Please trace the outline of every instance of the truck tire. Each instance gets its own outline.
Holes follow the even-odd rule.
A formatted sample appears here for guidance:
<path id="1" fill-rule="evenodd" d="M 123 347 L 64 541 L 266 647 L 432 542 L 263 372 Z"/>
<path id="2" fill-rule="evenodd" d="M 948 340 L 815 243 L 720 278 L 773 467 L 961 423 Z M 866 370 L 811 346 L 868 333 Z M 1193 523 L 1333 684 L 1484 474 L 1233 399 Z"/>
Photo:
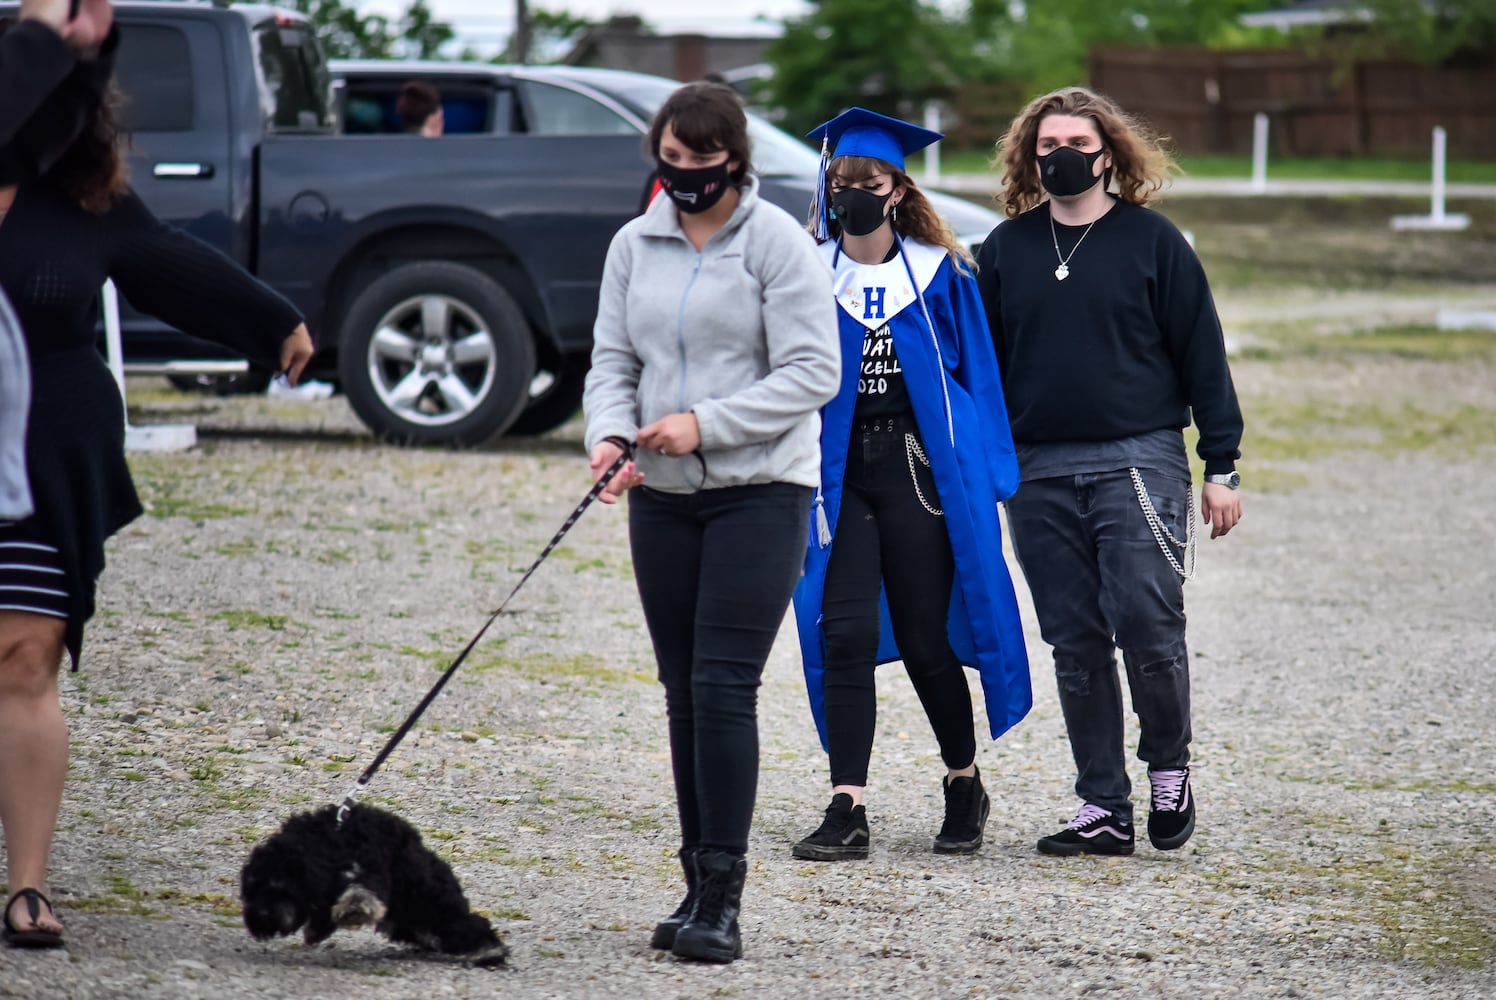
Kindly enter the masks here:
<path id="1" fill-rule="evenodd" d="M 559 367 L 559 371 L 540 371 L 532 383 L 529 400 L 525 408 L 509 429 L 507 434 L 528 436 L 543 434 L 564 424 L 580 409 L 590 360 L 587 355 L 569 358 Z M 549 379 L 542 389 L 534 383 Z"/>
<path id="2" fill-rule="evenodd" d="M 346 315 L 339 341 L 339 367 L 343 389 L 357 414 L 380 439 L 402 444 L 469 446 L 482 445 L 506 432 L 525 407 L 535 369 L 535 348 L 527 322 L 512 296 L 497 282 L 476 269 L 453 262 L 433 261 L 402 265 L 374 281 L 356 297 Z"/>

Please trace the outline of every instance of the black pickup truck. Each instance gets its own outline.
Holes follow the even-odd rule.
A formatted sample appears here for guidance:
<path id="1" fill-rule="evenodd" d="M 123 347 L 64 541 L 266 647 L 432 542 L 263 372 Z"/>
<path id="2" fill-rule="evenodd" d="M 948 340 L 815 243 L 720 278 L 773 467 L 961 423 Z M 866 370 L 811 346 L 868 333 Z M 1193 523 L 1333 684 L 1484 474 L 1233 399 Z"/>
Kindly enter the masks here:
<path id="1" fill-rule="evenodd" d="M 152 211 L 226 252 L 292 300 L 306 316 L 318 348 L 308 375 L 338 383 L 362 419 L 382 438 L 412 443 L 472 445 L 505 433 L 541 433 L 567 420 L 578 408 L 590 349 L 603 263 L 612 234 L 644 205 L 651 176 L 642 138 L 651 114 L 678 83 L 641 74 L 581 68 L 418 63 L 347 63 L 330 70 L 310 24 L 302 15 L 270 7 L 187 0 L 126 0 L 114 6 L 122 37 L 116 64 L 133 138 L 131 182 Z M 765 197 L 799 215 L 808 206 L 818 158 L 809 148 L 755 117 L 749 121 Z M 215 348 L 128 311 L 122 320 L 127 363 L 215 357 Z M 394 94 L 410 78 L 430 79 L 441 88 L 448 133 L 438 139 L 400 133 L 393 115 Z M 952 198 L 937 203 L 959 232 L 980 239 L 999 219 L 994 213 Z"/>
<path id="2" fill-rule="evenodd" d="M 638 212 L 650 172 L 636 135 L 471 135 L 429 140 L 413 135 L 339 135 L 331 76 L 311 25 L 300 14 L 261 6 L 150 0 L 115 4 L 122 37 L 116 64 L 133 141 L 130 182 L 154 212 L 226 252 L 293 301 L 306 317 L 318 348 L 308 376 L 338 381 L 362 419 L 381 437 L 413 443 L 477 444 L 507 432 L 539 432 L 566 420 L 577 407 L 606 247 L 617 228 Z M 216 357 L 213 348 L 128 311 L 122 321 L 127 362 Z"/>

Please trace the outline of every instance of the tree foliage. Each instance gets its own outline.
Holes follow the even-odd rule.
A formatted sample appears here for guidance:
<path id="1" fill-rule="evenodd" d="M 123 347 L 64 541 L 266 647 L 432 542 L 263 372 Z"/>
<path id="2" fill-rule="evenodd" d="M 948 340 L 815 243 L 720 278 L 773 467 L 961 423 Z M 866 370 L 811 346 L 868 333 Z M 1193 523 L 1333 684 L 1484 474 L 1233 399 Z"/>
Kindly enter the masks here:
<path id="1" fill-rule="evenodd" d="M 1391 55 L 1407 57 L 1428 64 L 1468 61 L 1489 65 L 1496 60 L 1496 2 L 1476 0 L 1363 0 L 1369 18 L 1354 31 L 1339 31 L 1325 40 L 1352 57 L 1359 55 Z"/>
<path id="2" fill-rule="evenodd" d="M 362 14 L 350 3 L 343 0 L 291 0 L 290 7 L 309 16 L 315 27 L 324 50 L 329 58 L 440 58 L 440 49 L 456 36 L 451 25 L 436 19 L 426 0 L 413 0 L 396 22 L 377 14 Z"/>
<path id="3" fill-rule="evenodd" d="M 787 23 L 784 34 L 769 47 L 765 57 L 776 69 L 763 95 L 771 105 L 785 110 L 784 125 L 791 130 L 803 132 L 841 110 L 856 105 L 887 114 L 908 116 L 924 100 L 947 93 L 962 80 L 966 58 L 960 38 L 960 22 L 947 17 L 938 6 L 919 0 L 812 0 L 813 9 L 807 16 Z"/>
<path id="4" fill-rule="evenodd" d="M 953 9 L 928 0 L 811 0 L 814 8 L 806 17 L 786 23 L 785 33 L 765 55 L 775 67 L 775 76 L 763 95 L 770 104 L 784 109 L 789 126 L 808 128 L 850 106 L 861 105 L 885 113 L 909 116 L 927 99 L 948 97 L 959 87 L 974 83 L 1004 84 L 1031 94 L 1086 81 L 1088 54 L 1095 45 L 1216 45 L 1249 42 L 1282 43 L 1275 31 L 1249 31 L 1236 24 L 1239 14 L 1272 6 L 1275 0 L 1131 0 L 1113 5 L 1084 0 L 969 0 L 963 9 Z"/>

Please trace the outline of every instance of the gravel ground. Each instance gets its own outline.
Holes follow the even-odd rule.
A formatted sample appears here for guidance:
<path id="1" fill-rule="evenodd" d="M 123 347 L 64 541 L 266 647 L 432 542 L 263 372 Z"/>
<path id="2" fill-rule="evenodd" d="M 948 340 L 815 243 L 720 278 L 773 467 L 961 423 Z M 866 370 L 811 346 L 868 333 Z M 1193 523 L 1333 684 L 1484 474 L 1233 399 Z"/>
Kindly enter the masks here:
<path id="1" fill-rule="evenodd" d="M 407 816 L 454 865 L 473 903 L 491 916 L 514 951 L 510 970 L 478 970 L 404 954 L 368 932 L 339 933 L 325 946 L 251 942 L 238 919 L 236 875 L 248 849 L 294 810 L 336 801 L 587 488 L 577 426 L 482 454 L 400 450 L 372 444 L 341 401 L 199 400 L 137 390 L 136 422 L 197 421 L 205 441 L 190 453 L 133 457 L 149 513 L 114 541 L 81 672 L 64 681 L 75 754 L 55 856 L 54 897 L 70 930 L 67 954 L 0 953 L 0 996 L 93 998 L 762 997 L 876 996 L 1485 998 L 1496 994 L 1496 695 L 1493 690 L 1496 523 L 1485 510 L 1496 482 L 1496 351 L 1447 361 L 1340 352 L 1244 359 L 1235 366 L 1250 426 L 1274 425 L 1248 444 L 1246 519 L 1229 540 L 1202 545 L 1199 579 L 1189 585 L 1199 831 L 1185 850 L 1115 859 L 1041 858 L 1033 843 L 1072 815 L 1071 766 L 1047 661 L 1022 592 L 1037 693 L 1033 714 L 978 758 L 995 804 L 985 849 L 975 858 L 937 858 L 928 848 L 939 823 L 941 765 L 911 688 L 897 669 L 880 673 L 880 717 L 869 802 L 875 849 L 869 862 L 819 866 L 790 858 L 789 844 L 817 823 L 826 798 L 825 766 L 806 707 L 791 628 L 784 629 L 762 688 L 763 767 L 744 917 L 746 959 L 723 969 L 682 964 L 648 949 L 648 929 L 678 902 L 673 806 L 660 695 L 631 579 L 621 510 L 592 510 L 533 579 L 372 787 L 368 798 Z M 1253 298 L 1221 303 L 1236 333 L 1314 304 Z M 1405 441 L 1387 430 L 1409 414 L 1447 418 L 1443 432 Z M 1334 316 L 1386 313 L 1389 301 L 1367 295 L 1360 314 L 1334 299 Z"/>

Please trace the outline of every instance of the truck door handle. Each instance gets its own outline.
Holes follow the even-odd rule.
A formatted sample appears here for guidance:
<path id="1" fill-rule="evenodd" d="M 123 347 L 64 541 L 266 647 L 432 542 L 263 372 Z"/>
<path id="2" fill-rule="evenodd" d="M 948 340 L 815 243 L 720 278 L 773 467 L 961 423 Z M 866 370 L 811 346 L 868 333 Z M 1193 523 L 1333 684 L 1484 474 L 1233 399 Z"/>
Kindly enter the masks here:
<path id="1" fill-rule="evenodd" d="M 214 176 L 214 166 L 209 163 L 175 162 L 163 162 L 154 164 L 153 175 L 158 178 L 175 179 L 206 179 Z"/>

